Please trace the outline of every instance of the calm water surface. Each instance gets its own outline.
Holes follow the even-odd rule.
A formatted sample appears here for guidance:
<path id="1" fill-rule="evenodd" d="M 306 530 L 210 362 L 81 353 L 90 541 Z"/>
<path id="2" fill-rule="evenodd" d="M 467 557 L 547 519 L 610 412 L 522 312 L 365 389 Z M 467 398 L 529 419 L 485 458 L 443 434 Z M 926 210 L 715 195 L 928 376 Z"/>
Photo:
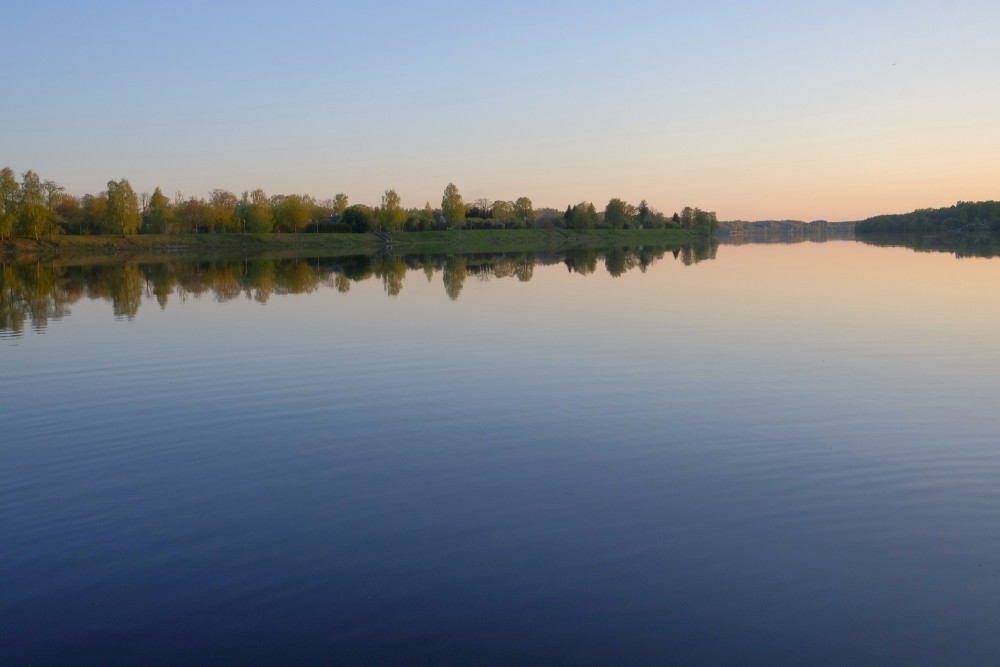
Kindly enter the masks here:
<path id="1" fill-rule="evenodd" d="M 721 247 L 717 252 L 486 258 L 400 258 L 203 264 L 4 267 L 0 322 L 0 664 L 659 665 L 663 664 L 994 665 L 1000 662 L 1000 261 L 839 242 Z"/>

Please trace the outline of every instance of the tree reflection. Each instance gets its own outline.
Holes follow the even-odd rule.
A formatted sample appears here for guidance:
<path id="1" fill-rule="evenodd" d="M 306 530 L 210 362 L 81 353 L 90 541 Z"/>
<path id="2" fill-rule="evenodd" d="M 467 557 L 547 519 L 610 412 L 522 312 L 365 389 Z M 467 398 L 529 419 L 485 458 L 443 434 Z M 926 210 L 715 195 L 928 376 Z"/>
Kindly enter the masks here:
<path id="1" fill-rule="evenodd" d="M 467 261 L 465 257 L 451 256 L 446 259 L 443 269 L 442 275 L 446 293 L 451 300 L 456 300 L 461 292 L 467 275 L 468 267 Z"/>
<path id="2" fill-rule="evenodd" d="M 113 266 L 109 268 L 107 276 L 113 309 L 115 317 L 125 317 L 131 320 L 137 315 L 144 291 L 144 278 L 136 263 L 127 263 L 122 265 Z"/>
<path id="3" fill-rule="evenodd" d="M 1000 234 L 986 232 L 984 233 L 947 233 L 926 235 L 916 234 L 900 234 L 866 235 L 861 239 L 865 244 L 883 247 L 906 247 L 918 252 L 939 252 L 952 254 L 957 258 L 985 258 L 1000 257 Z"/>
<path id="4" fill-rule="evenodd" d="M 717 254 L 719 243 L 715 238 L 704 237 L 697 238 L 690 244 L 683 246 L 681 253 L 681 260 L 685 266 L 690 266 L 701 261 L 715 259 Z"/>
<path id="5" fill-rule="evenodd" d="M 173 290 L 173 281 L 166 264 L 155 264 L 146 273 L 147 280 L 146 289 L 147 296 L 155 297 L 162 310 L 166 308 L 169 297 Z"/>
<path id="6" fill-rule="evenodd" d="M 569 271 L 578 273 L 582 275 L 587 275 L 592 273 L 596 270 L 597 262 L 597 253 L 593 248 L 587 247 L 580 247 L 565 251 L 565 256 L 564 263 Z"/>
<path id="7" fill-rule="evenodd" d="M 0 276 L 0 331 L 6 331 L 16 334 L 22 333 L 27 316 L 26 302 L 23 297 L 23 289 L 17 273 L 12 266 L 4 266 Z"/>
<path id="8" fill-rule="evenodd" d="M 462 255 L 404 254 L 371 256 L 367 255 L 321 259 L 278 259 L 258 258 L 229 261 L 176 261 L 164 263 L 111 262 L 64 266 L 54 263 L 0 264 L 0 333 L 21 335 L 27 323 L 37 331 L 44 331 L 49 322 L 69 314 L 69 306 L 83 298 L 108 301 L 115 317 L 134 319 L 145 300 L 154 301 L 164 310 L 172 298 L 182 302 L 207 295 L 221 303 L 241 298 L 265 305 L 272 296 L 310 293 L 322 286 L 347 294 L 354 284 L 378 278 L 386 294 L 394 297 L 400 294 L 409 270 L 422 271 L 430 282 L 439 273 L 448 299 L 458 300 L 470 275 L 480 281 L 503 280 L 531 281 L 537 266 L 564 264 L 569 271 L 585 275 L 596 273 L 600 260 L 611 277 L 617 277 L 635 269 L 644 270 L 670 253 L 686 265 L 714 258 L 719 244 L 706 239 L 685 247 L 625 247 L 602 250 L 586 247 L 559 252 L 486 253 Z"/>
<path id="9" fill-rule="evenodd" d="M 273 292 L 276 279 L 276 269 L 274 261 L 263 259 L 257 259 L 245 263 L 245 269 L 246 273 L 243 288 L 244 293 L 247 297 L 258 303 L 265 304 Z"/>
<path id="10" fill-rule="evenodd" d="M 408 267 L 401 257 L 396 257 L 383 257 L 376 263 L 374 271 L 376 276 L 382 279 L 384 289 L 389 296 L 396 296 L 401 292 L 406 272 Z"/>

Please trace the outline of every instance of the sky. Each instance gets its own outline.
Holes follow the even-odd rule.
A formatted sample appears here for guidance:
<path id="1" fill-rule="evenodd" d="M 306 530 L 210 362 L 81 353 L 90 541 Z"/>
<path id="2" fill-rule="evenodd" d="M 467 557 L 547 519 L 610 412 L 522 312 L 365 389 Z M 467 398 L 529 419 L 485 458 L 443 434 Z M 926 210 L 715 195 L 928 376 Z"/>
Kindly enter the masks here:
<path id="1" fill-rule="evenodd" d="M 444 186 L 453 181 L 467 200 L 531 198 L 537 208 L 592 200 L 600 210 L 614 196 L 669 213 L 688 205 L 716 211 L 721 219 L 855 220 L 877 214 L 1000 197 L 1000 4 L 994 0 L 853 2 L 783 1 L 455 2 L 108 2 L 11 3 L 4 8 L 0 77 L 0 166 L 35 171 L 78 195 L 103 191 L 108 180 L 127 177 L 139 193 L 159 186 L 169 195 L 204 196 L 214 188 L 309 194 L 322 199 L 343 191 L 353 203 L 377 204 L 385 189 L 395 188 L 406 207 L 438 206 Z"/>

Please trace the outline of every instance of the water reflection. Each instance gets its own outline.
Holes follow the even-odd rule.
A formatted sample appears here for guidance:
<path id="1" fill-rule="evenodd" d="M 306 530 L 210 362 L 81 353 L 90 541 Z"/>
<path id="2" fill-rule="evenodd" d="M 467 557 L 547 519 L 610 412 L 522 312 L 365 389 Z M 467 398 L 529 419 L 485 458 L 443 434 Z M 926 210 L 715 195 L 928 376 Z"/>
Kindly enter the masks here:
<path id="1" fill-rule="evenodd" d="M 904 234 L 882 235 L 866 235 L 859 237 L 866 244 L 882 247 L 907 247 L 919 252 L 936 252 L 951 253 L 957 258 L 990 258 L 1000 256 L 1000 235 L 986 233 L 975 234 L 908 235 Z"/>
<path id="2" fill-rule="evenodd" d="M 346 294 L 355 283 L 379 279 L 389 297 L 400 294 L 409 271 L 422 271 L 429 282 L 439 272 L 448 299 L 458 299 L 470 275 L 480 280 L 507 279 L 530 282 L 536 266 L 564 264 L 569 271 L 585 275 L 596 272 L 600 264 L 614 278 L 636 269 L 643 271 L 669 254 L 686 265 L 717 257 L 718 242 L 706 239 L 683 247 L 633 247 L 608 249 L 578 248 L 562 252 L 452 255 L 419 254 L 401 255 L 365 255 L 318 259 L 277 259 L 259 258 L 240 260 L 155 263 L 132 262 L 72 265 L 58 263 L 4 264 L 0 276 L 0 335 L 20 335 L 28 323 L 37 332 L 44 331 L 49 321 L 70 314 L 69 306 L 84 298 L 110 301 L 115 318 L 135 318 L 145 297 L 156 300 L 162 310 L 172 300 L 211 294 L 218 303 L 242 297 L 264 304 L 273 295 L 310 293 L 324 286 Z"/>

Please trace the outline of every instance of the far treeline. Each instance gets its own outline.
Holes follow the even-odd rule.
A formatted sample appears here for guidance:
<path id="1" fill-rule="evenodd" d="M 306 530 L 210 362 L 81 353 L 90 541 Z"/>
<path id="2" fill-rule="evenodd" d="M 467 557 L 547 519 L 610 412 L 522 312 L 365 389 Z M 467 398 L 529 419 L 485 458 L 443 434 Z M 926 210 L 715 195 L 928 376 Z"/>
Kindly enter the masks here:
<path id="1" fill-rule="evenodd" d="M 939 209 L 921 209 L 905 214 L 883 215 L 869 218 L 855 224 L 856 234 L 924 234 L 1000 232 L 1000 201 L 970 202 L 960 201 L 953 206 Z"/>
<path id="2" fill-rule="evenodd" d="M 755 236 L 831 238 L 849 236 L 854 228 L 855 222 L 830 222 L 823 220 L 818 220 L 809 222 L 796 220 L 763 220 L 755 221 L 734 220 L 720 222 L 719 236 Z"/>
<path id="3" fill-rule="evenodd" d="M 697 235 L 713 235 L 719 226 L 715 213 L 689 207 L 669 217 L 649 207 L 644 200 L 636 206 L 614 197 L 600 213 L 590 201 L 568 206 L 565 212 L 545 208 L 536 210 L 527 196 L 511 201 L 480 199 L 466 203 L 455 184 L 447 184 L 439 207 L 404 208 L 395 189 L 386 190 L 379 206 L 351 205 L 345 193 L 323 200 L 297 194 L 268 196 L 261 188 L 240 194 L 220 189 L 212 190 L 207 198 L 182 196 L 179 192 L 171 200 L 157 187 L 152 194 L 137 194 L 127 179 L 109 181 L 105 192 L 77 197 L 67 194 L 63 187 L 28 170 L 19 184 L 12 169 L 4 167 L 0 173 L 0 240 L 20 236 L 36 238 L 55 234 L 102 235 L 225 233 L 350 233 L 468 229 L 569 228 L 579 230 L 599 228 L 686 229 Z"/>

